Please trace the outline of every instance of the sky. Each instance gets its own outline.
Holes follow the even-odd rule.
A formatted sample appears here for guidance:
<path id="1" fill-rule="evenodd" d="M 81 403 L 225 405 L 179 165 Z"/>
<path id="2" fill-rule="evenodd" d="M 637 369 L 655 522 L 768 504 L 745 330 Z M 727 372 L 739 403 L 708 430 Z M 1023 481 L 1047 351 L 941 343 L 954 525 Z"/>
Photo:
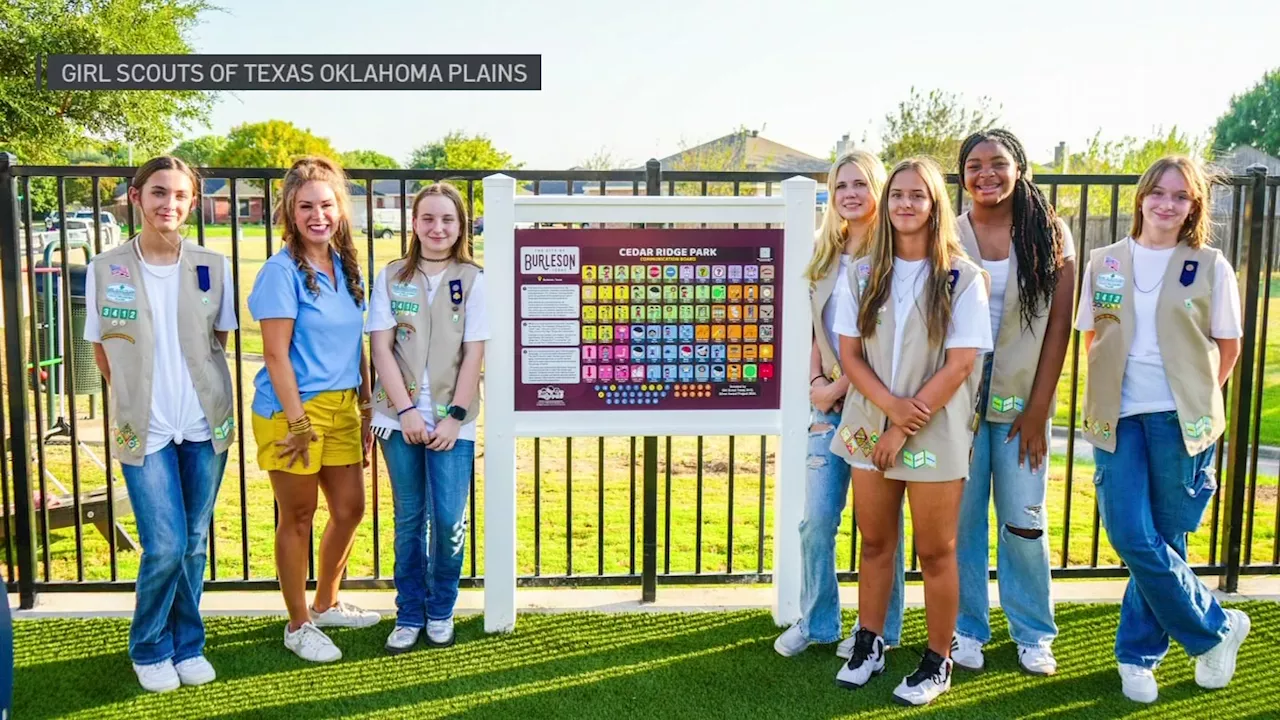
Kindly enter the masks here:
<path id="1" fill-rule="evenodd" d="M 915 89 L 954 92 L 972 106 L 983 96 L 999 109 L 1000 123 L 1020 136 L 1034 161 L 1047 163 L 1062 140 L 1074 151 L 1100 131 L 1103 139 L 1150 135 L 1163 128 L 1205 135 L 1235 95 L 1246 91 L 1280 63 L 1280 0 L 1076 0 L 1060 3 L 1019 0 L 901 0 L 894 2 L 777 0 L 608 2 L 599 0 L 348 2 L 320 0 L 218 0 L 222 10 L 208 13 L 191 37 L 196 52 L 210 54 L 365 54 L 530 53 L 542 55 L 541 91 L 249 91 L 221 94 L 207 126 L 188 134 L 225 133 L 240 123 L 282 118 L 329 139 L 338 150 L 373 149 L 403 162 L 414 149 L 455 129 L 485 135 L 529 169 L 564 170 L 602 151 L 629 167 L 726 134 L 743 125 L 772 140 L 824 159 L 845 133 L 864 147 L 878 150 L 885 117 Z"/>

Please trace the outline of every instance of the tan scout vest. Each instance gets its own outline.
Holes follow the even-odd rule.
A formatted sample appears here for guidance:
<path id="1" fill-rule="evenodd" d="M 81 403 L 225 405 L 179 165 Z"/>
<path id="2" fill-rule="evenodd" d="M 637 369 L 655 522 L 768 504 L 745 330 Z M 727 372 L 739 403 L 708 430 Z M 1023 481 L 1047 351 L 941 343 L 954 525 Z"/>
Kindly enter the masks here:
<path id="1" fill-rule="evenodd" d="M 1210 335 L 1211 301 L 1216 276 L 1215 267 L 1221 251 L 1206 247 L 1197 250 L 1180 243 L 1173 252 L 1158 297 L 1156 323 L 1158 344 L 1165 367 L 1178 372 L 1168 375 L 1188 455 L 1195 455 L 1214 444 L 1226 428 L 1223 398 L 1217 383 L 1220 361 L 1219 347 Z M 1116 446 L 1115 429 L 1119 419 L 1123 377 L 1134 332 L 1132 252 L 1127 238 L 1118 243 L 1091 251 L 1090 272 L 1093 297 L 1080 299 L 1082 312 L 1086 302 L 1091 303 L 1095 336 L 1088 357 L 1083 426 L 1084 433 L 1091 445 L 1112 453 Z"/>
<path id="2" fill-rule="evenodd" d="M 1029 401 L 1039 363 L 1043 342 L 1048 324 L 1049 308 L 1034 318 L 1029 330 L 1023 325 L 1017 275 L 1018 268 L 1016 253 L 1011 247 L 1000 330 L 995 342 L 989 399 L 985 412 L 986 419 L 991 422 L 1012 423 L 1025 408 Z M 975 232 L 967 212 L 958 218 L 958 229 L 962 244 L 972 260 L 980 266 L 983 264 Z M 1048 417 L 1052 418 L 1056 410 L 1057 394 L 1056 387 L 1048 411 Z"/>
<path id="3" fill-rule="evenodd" d="M 452 262 L 444 271 L 432 302 L 427 302 L 428 292 L 427 277 L 419 269 L 410 283 L 400 283 L 396 278 L 405 260 L 397 260 L 389 264 L 386 271 L 386 288 L 397 324 L 393 352 L 412 402 L 416 405 L 420 394 L 418 385 L 425 370 L 429 367 L 430 394 L 436 421 L 445 417 L 447 407 L 452 404 L 461 361 L 465 321 L 465 301 L 480 270 L 476 265 Z M 375 385 L 375 409 L 389 418 L 397 419 L 397 412 L 380 381 Z M 462 424 L 473 422 L 479 414 L 479 393 L 475 393 Z"/>
<path id="4" fill-rule="evenodd" d="M 926 482 L 949 481 L 967 477 L 969 469 L 973 433 L 976 419 L 976 396 L 981 376 L 981 363 L 976 363 L 974 371 L 943 407 L 935 409 L 929 422 L 915 435 L 908 438 L 894 466 L 884 474 L 889 479 Z M 945 364 L 946 350 L 929 344 L 925 317 L 918 301 L 906 320 L 897 376 L 890 390 L 896 396 L 906 397 L 914 395 Z M 849 462 L 869 463 L 880 434 L 889 427 L 886 414 L 851 386 L 831 450 Z M 893 341 L 896 318 L 893 299 L 888 297 L 882 308 L 876 333 L 862 339 L 864 358 L 881 379 L 892 377 Z M 966 258 L 953 258 L 952 305 L 974 281 L 981 282 L 982 270 Z M 850 264 L 848 279 L 855 296 L 861 297 L 866 274 L 860 267 L 870 263 L 865 257 Z"/>
<path id="5" fill-rule="evenodd" d="M 144 461 L 152 403 L 154 336 L 151 310 L 134 239 L 93 258 L 90 269 L 94 276 L 102 344 L 111 368 L 110 407 L 116 458 L 124 464 L 139 466 Z M 184 240 L 179 261 L 178 340 L 202 410 L 211 427 L 215 452 L 225 452 L 233 441 L 234 427 L 232 381 L 224 351 L 214 335 L 214 325 L 221 307 L 224 284 L 225 256 Z"/>
<path id="6" fill-rule="evenodd" d="M 823 312 L 826 305 L 831 300 L 839 275 L 840 267 L 839 256 L 832 261 L 827 274 L 810 288 L 811 314 L 814 337 L 819 350 L 824 374 L 833 381 L 839 378 L 842 373 L 833 342 L 839 342 L 829 336 L 823 321 Z"/>

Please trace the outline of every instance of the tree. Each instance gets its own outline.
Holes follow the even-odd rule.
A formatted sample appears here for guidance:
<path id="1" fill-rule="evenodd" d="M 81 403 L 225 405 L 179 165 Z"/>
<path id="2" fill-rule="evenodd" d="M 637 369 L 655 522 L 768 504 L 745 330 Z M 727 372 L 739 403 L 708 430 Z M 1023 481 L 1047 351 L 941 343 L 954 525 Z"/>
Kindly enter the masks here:
<path id="1" fill-rule="evenodd" d="M 487 136 L 480 134 L 469 136 L 455 129 L 438 140 L 421 146 L 414 150 L 408 162 L 409 168 L 418 169 L 451 170 L 486 170 L 519 169 L 524 164 L 515 162 L 511 154 L 498 150 Z M 474 187 L 474 201 L 473 216 L 478 217 L 483 215 L 483 183 L 475 182 Z M 457 187 L 465 200 L 466 188 L 464 183 Z"/>
<path id="2" fill-rule="evenodd" d="M 184 160 L 190 165 L 197 167 L 212 167 L 220 155 L 226 148 L 228 140 L 226 136 L 216 135 L 207 135 L 184 141 L 171 150 L 172 154 Z"/>
<path id="3" fill-rule="evenodd" d="M 683 171 L 740 172 L 748 170 L 747 142 L 752 132 L 744 125 L 740 125 L 734 132 L 716 140 L 693 146 L 682 140 L 680 144 L 680 151 L 664 166 L 664 170 Z M 706 194 L 710 196 L 734 196 L 733 182 L 708 182 Z M 674 195 L 702 195 L 702 182 L 681 182 L 675 184 Z M 762 191 L 757 183 L 739 183 L 738 196 L 753 196 Z M 766 166 L 772 157 L 764 159 Z"/>
<path id="4" fill-rule="evenodd" d="M 316 136 L 307 129 L 298 128 L 290 122 L 279 120 L 269 120 L 264 122 L 244 124 L 234 127 L 228 135 L 226 145 L 216 157 L 216 164 L 225 167 L 288 167 L 298 158 L 309 155 L 317 155 L 336 159 L 338 154 L 327 138 Z"/>
<path id="5" fill-rule="evenodd" d="M 967 108 L 956 94 L 934 89 L 923 96 L 912 86 L 908 100 L 899 103 L 897 111 L 885 116 L 886 127 L 882 133 L 882 158 L 890 165 L 908 157 L 919 156 L 932 157 L 944 170 L 954 167 L 963 139 L 974 132 L 992 127 L 998 120 L 998 108 L 992 111 L 990 98 L 980 97 L 976 108 Z"/>
<path id="6" fill-rule="evenodd" d="M 626 167 L 629 163 L 625 160 L 621 160 L 615 157 L 611 151 L 605 147 L 601 147 L 588 158 L 578 163 L 578 167 L 584 170 L 610 170 Z"/>
<path id="7" fill-rule="evenodd" d="M 0 4 L 0 149 L 12 152 L 27 163 L 57 162 L 63 153 L 77 149 L 85 136 L 130 144 L 139 155 L 156 154 L 171 145 L 182 129 L 206 118 L 215 94 L 195 91 L 52 91 L 38 88 L 33 80 L 34 58 L 38 55 L 63 54 L 73 55 L 122 53 L 189 54 L 192 50 L 187 36 L 210 5 L 204 0 L 99 0 L 92 2 L 57 0 L 13 0 Z"/>
<path id="8" fill-rule="evenodd" d="M 394 158 L 371 150 L 358 149 L 342 153 L 341 162 L 344 168 L 375 169 L 397 169 L 401 166 Z"/>
<path id="9" fill-rule="evenodd" d="M 1215 144 L 1221 150 L 1228 150 L 1240 145 L 1249 145 L 1272 155 L 1280 155 L 1280 67 L 1266 73 L 1260 83 L 1243 95 L 1233 96 L 1228 111 L 1217 122 L 1215 129 Z"/>
<path id="10" fill-rule="evenodd" d="M 1068 170 L 1070 174 L 1140 174 L 1158 159 L 1170 155 L 1183 155 L 1207 161 L 1212 147 L 1207 138 L 1186 135 L 1173 126 L 1167 133 L 1161 128 L 1156 128 L 1151 136 L 1145 139 L 1127 135 L 1117 140 L 1102 140 L 1100 129 L 1091 139 L 1083 152 L 1070 154 Z M 1094 217 L 1109 215 L 1111 211 L 1111 194 L 1109 186 L 1091 188 L 1089 199 L 1089 214 Z M 1078 187 L 1062 186 L 1059 193 L 1059 213 L 1065 215 L 1078 215 L 1080 191 Z M 1122 185 L 1119 190 L 1118 207 L 1120 215 L 1131 212 L 1136 193 L 1136 187 Z"/>

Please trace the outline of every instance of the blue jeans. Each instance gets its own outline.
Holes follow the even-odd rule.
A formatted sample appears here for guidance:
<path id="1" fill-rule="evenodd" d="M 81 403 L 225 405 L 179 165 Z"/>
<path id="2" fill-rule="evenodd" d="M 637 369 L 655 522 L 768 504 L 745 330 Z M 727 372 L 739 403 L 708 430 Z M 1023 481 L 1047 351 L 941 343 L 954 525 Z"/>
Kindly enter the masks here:
<path id="1" fill-rule="evenodd" d="M 393 431 L 388 439 L 380 440 L 393 492 L 395 528 L 394 543 L 395 554 L 394 573 L 397 592 L 397 626 L 424 627 L 427 620 L 443 620 L 452 617 L 463 563 L 468 521 L 466 512 L 474 462 L 474 442 L 459 439 L 449 451 L 430 451 L 423 445 L 405 443 L 400 431 Z"/>
<path id="2" fill-rule="evenodd" d="M 129 656 L 135 664 L 148 665 L 171 659 L 177 663 L 203 654 L 205 632 L 199 609 L 206 560 L 209 525 L 228 456 L 214 451 L 212 441 L 189 442 L 172 443 L 144 457 L 142 466 L 121 465 L 136 521 L 142 552 L 136 585 L 136 605 L 129 636 Z"/>
<path id="3" fill-rule="evenodd" d="M 956 550 L 959 579 L 959 609 L 955 632 L 984 644 L 991 640 L 989 616 L 989 504 L 994 494 L 998 530 L 997 559 L 1000 604 L 1009 623 L 1011 639 L 1021 647 L 1050 646 L 1057 633 L 1052 600 L 1047 515 L 1045 508 L 1049 458 L 1044 458 L 1038 471 L 1032 471 L 1029 459 L 1019 467 L 1020 434 L 1005 442 L 1012 424 L 990 422 L 983 419 L 975 435 L 969 477 L 964 486 L 959 518 Z M 1010 532 L 1010 527 L 1041 532 L 1035 540 Z M 1049 423 L 1044 429 L 1048 448 Z"/>
<path id="4" fill-rule="evenodd" d="M 849 492 L 851 466 L 829 449 L 836 429 L 842 420 L 839 412 L 824 413 L 811 406 L 811 425 L 827 425 L 824 430 L 809 432 L 805 510 L 800 526 L 802 560 L 801 613 L 800 627 L 806 638 L 816 644 L 840 641 L 842 626 L 835 562 L 835 544 L 838 528 Z M 904 578 L 904 555 L 903 524 L 900 516 L 900 536 L 895 561 L 896 573 L 883 633 L 886 644 L 900 647 L 903 616 Z"/>
<path id="5" fill-rule="evenodd" d="M 1178 417 L 1171 411 L 1124 417 L 1116 425 L 1116 451 L 1112 453 L 1095 448 L 1095 483 L 1101 520 L 1111 544 L 1130 571 L 1130 578 L 1123 601 L 1114 651 L 1119 663 L 1155 668 L 1168 651 L 1170 637 L 1178 641 L 1190 656 L 1199 656 L 1216 646 L 1228 633 L 1228 619 L 1209 589 L 1197 578 L 1186 562 L 1186 534 L 1197 529 L 1217 488 L 1212 446 L 1194 457 L 1187 454 Z"/>

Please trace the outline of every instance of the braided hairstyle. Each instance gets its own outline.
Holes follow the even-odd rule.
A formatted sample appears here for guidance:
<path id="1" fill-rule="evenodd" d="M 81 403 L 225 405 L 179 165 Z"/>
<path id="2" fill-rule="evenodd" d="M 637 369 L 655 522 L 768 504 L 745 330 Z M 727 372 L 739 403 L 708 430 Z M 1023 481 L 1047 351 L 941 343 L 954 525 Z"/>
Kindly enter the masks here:
<path id="1" fill-rule="evenodd" d="M 992 142 L 1007 150 L 1013 158 L 1018 172 L 1012 197 L 1012 245 L 1018 264 L 1018 284 L 1022 322 L 1029 329 L 1034 319 L 1049 310 L 1057 285 L 1059 272 L 1063 265 L 1063 229 L 1052 205 L 1032 179 L 1032 172 L 1023 144 L 1009 131 L 995 128 L 973 133 L 963 142 L 959 155 L 959 172 L 963 184 L 964 168 L 969 155 L 981 142 Z"/>
<path id="2" fill-rule="evenodd" d="M 283 219 L 283 241 L 300 271 L 304 274 L 307 290 L 315 296 L 320 293 L 315 270 L 307 259 L 301 234 L 294 215 L 294 203 L 298 191 L 309 182 L 323 182 L 330 186 L 334 194 L 339 212 L 338 222 L 329 242 L 339 254 L 347 290 L 356 305 L 363 308 L 365 300 L 357 252 L 351 230 L 346 174 L 336 162 L 323 157 L 304 157 L 295 162 L 284 177 L 281 205 L 281 215 Z"/>

